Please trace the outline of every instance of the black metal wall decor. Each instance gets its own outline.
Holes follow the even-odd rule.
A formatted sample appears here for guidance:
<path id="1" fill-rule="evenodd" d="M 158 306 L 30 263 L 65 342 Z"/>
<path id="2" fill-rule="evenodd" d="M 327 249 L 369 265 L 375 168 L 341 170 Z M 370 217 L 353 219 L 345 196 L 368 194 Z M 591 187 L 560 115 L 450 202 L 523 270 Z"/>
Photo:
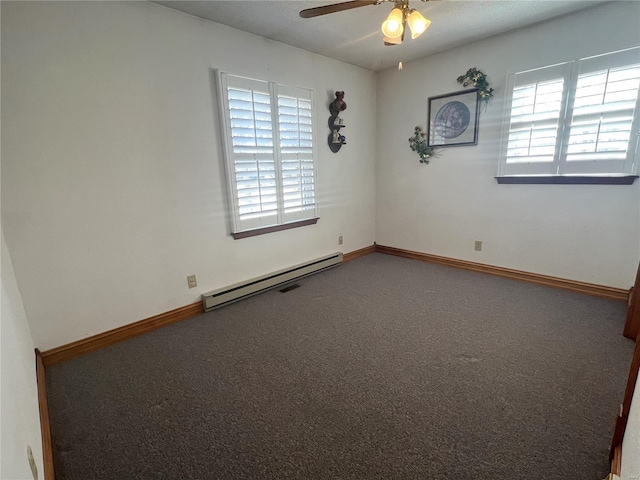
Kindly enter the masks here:
<path id="1" fill-rule="evenodd" d="M 329 110 L 331 114 L 328 121 L 328 125 L 331 132 L 328 137 L 328 144 L 330 149 L 333 153 L 337 153 L 340 150 L 341 146 L 346 144 L 346 140 L 345 136 L 340 134 L 340 129 L 346 126 L 343 119 L 339 116 L 340 112 L 346 110 L 347 106 L 346 102 L 344 100 L 344 91 L 336 91 L 335 94 L 336 98 L 329 106 Z"/>

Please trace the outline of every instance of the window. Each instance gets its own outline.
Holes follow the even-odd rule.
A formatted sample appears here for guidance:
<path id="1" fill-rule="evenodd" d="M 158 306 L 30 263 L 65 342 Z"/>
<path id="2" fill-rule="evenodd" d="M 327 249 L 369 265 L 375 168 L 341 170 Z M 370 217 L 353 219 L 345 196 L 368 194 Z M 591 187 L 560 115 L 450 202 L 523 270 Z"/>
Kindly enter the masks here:
<path id="1" fill-rule="evenodd" d="M 312 91 L 218 72 L 219 93 L 228 180 L 234 237 L 238 238 L 317 222 L 315 151 L 313 124 L 314 103 Z"/>
<path id="2" fill-rule="evenodd" d="M 506 103 L 508 122 L 505 126 L 504 142 L 498 179 L 502 176 L 576 176 L 605 177 L 634 175 L 638 167 L 638 144 L 640 125 L 639 89 L 640 85 L 640 47 L 510 75 L 508 79 L 509 98 Z"/>

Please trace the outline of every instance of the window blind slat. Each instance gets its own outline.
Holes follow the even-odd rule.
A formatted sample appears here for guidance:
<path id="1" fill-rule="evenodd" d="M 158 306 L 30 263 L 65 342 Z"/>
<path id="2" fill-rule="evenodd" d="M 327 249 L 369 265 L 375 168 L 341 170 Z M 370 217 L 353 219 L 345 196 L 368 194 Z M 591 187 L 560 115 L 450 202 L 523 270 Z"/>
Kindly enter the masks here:
<path id="1" fill-rule="evenodd" d="M 280 133 L 280 148 L 283 190 L 283 197 L 285 213 L 295 212 L 314 205 L 315 196 L 313 178 L 314 172 L 312 142 L 313 134 L 311 124 L 311 102 L 305 99 L 283 96 L 279 96 L 278 102 L 278 113 Z M 303 191 L 303 182 L 304 178 L 312 180 L 304 184 L 305 188 Z"/>
<path id="2" fill-rule="evenodd" d="M 540 82 L 514 87 L 507 144 L 506 163 L 536 162 L 553 162 L 558 130 L 558 122 L 562 105 L 563 77 Z"/>
<path id="3" fill-rule="evenodd" d="M 228 97 L 231 140 L 233 151 L 235 170 L 235 189 L 237 201 L 239 219 L 254 218 L 256 214 L 271 214 L 277 202 L 275 158 L 273 154 L 273 129 L 271 121 L 271 102 L 269 93 L 252 88 L 244 89 L 238 89 L 230 87 L 227 92 Z"/>
<path id="4" fill-rule="evenodd" d="M 577 82 L 574 107 L 567 144 L 567 162 L 586 162 L 619 160 L 626 158 L 630 144 L 631 131 L 640 81 L 640 67 L 633 66 L 621 68 L 604 70 L 580 75 Z"/>

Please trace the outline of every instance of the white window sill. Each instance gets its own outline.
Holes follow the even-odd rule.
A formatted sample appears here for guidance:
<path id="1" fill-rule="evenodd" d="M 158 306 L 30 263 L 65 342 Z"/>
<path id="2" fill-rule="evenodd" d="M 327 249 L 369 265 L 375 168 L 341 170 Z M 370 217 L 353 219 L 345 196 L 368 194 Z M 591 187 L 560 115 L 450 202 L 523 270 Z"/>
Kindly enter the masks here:
<path id="1" fill-rule="evenodd" d="M 560 184 L 583 185 L 631 185 L 639 175 L 603 175 L 599 176 L 591 175 L 513 175 L 511 176 L 496 176 L 497 184 Z"/>

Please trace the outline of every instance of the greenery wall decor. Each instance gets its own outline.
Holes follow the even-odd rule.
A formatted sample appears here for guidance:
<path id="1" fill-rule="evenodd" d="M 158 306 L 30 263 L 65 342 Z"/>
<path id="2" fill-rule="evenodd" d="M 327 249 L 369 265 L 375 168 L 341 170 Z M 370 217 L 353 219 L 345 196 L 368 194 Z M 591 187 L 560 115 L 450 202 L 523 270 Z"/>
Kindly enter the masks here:
<path id="1" fill-rule="evenodd" d="M 420 159 L 420 163 L 428 164 L 430 159 L 435 156 L 437 156 L 438 152 L 436 148 L 428 146 L 426 138 L 426 134 L 420 126 L 416 126 L 414 130 L 414 134 L 409 140 L 410 147 L 413 151 L 417 152 Z"/>
<path id="2" fill-rule="evenodd" d="M 486 74 L 474 67 L 469 69 L 465 74 L 457 78 L 457 82 L 466 87 L 471 85 L 478 88 L 478 95 L 481 101 L 488 103 L 493 96 L 494 89 L 489 86 Z"/>

